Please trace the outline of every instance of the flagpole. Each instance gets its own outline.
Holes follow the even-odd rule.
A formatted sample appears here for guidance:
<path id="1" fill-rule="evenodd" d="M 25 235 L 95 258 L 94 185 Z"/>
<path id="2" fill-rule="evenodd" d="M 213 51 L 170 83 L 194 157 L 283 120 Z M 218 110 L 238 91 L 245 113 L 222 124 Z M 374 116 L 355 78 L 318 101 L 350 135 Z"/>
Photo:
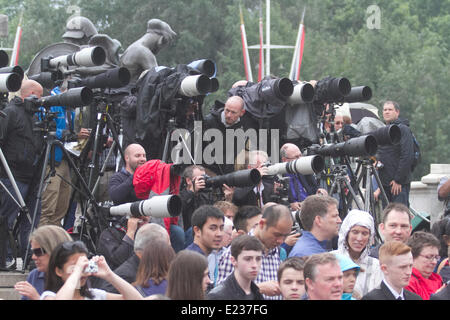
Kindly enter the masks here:
<path id="1" fill-rule="evenodd" d="M 299 80 L 299 75 L 301 62 L 301 58 L 303 53 L 304 33 L 303 23 L 304 19 L 305 11 L 306 8 L 304 8 L 302 15 L 301 21 L 299 25 L 298 35 L 297 36 L 295 48 L 292 61 L 289 77 L 292 80 Z"/>
<path id="2" fill-rule="evenodd" d="M 266 69 L 266 75 L 270 75 L 271 70 L 270 69 L 270 62 L 271 64 L 270 57 L 270 0 L 266 0 L 266 66 L 265 71 Z"/>
<path id="3" fill-rule="evenodd" d="M 300 73 L 302 61 L 304 46 L 305 34 L 304 27 L 304 23 L 305 7 L 304 9 L 300 25 L 300 30 L 299 30 L 301 38 L 300 41 L 299 53 L 298 58 L 297 66 L 297 70 L 295 79 L 298 81 L 300 78 Z"/>
<path id="4" fill-rule="evenodd" d="M 260 50 L 259 53 L 259 63 L 258 78 L 258 82 L 260 82 L 261 81 L 264 74 L 264 53 L 263 34 L 263 27 L 262 8 L 262 4 L 260 0 L 260 8 L 259 27 Z"/>
<path id="5" fill-rule="evenodd" d="M 249 55 L 247 41 L 243 16 L 241 5 L 239 5 L 240 15 L 241 24 L 240 28 L 241 30 L 241 37 L 243 49 L 244 65 L 246 77 L 246 80 L 249 81 L 253 82 L 253 77 L 251 68 Z"/>
<path id="6" fill-rule="evenodd" d="M 14 45 L 11 59 L 10 64 L 11 67 L 17 66 L 18 64 L 19 59 L 20 45 L 22 33 L 22 30 L 21 25 L 23 16 L 23 12 L 22 12 L 19 20 L 19 24 L 18 24 L 16 33 Z"/>

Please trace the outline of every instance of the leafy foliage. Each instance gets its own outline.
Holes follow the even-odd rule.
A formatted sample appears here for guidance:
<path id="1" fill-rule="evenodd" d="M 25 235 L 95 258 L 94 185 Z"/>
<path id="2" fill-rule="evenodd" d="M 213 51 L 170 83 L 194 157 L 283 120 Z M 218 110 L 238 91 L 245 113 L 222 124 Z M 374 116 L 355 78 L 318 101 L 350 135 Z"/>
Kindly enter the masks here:
<path id="1" fill-rule="evenodd" d="M 305 26 L 306 36 L 301 78 L 305 80 L 320 79 L 326 76 L 345 76 L 355 85 L 369 85 L 375 94 L 370 102 L 379 107 L 384 99 L 396 100 L 401 105 L 401 116 L 409 119 L 412 129 L 423 148 L 423 160 L 415 172 L 415 180 L 428 172 L 430 163 L 448 163 L 450 158 L 449 137 L 450 117 L 446 107 L 450 99 L 449 80 L 450 0 L 378 0 L 377 5 L 380 11 L 380 29 L 369 28 L 367 23 L 371 16 L 368 8 L 373 4 L 373 0 L 345 0 L 338 2 L 331 0 L 285 0 L 271 2 L 271 44 L 294 45 L 302 11 L 306 7 Z M 126 0 L 75 0 L 26 0 L 22 1 L 0 0 L 0 13 L 8 14 L 10 36 L 2 41 L 3 45 L 12 46 L 19 17 L 23 11 L 23 34 L 20 63 L 26 69 L 36 53 L 47 45 L 62 41 L 61 36 L 64 32 L 66 21 L 74 13 L 68 10 L 70 5 L 78 6 L 82 15 L 92 20 L 100 33 L 105 33 L 121 42 L 123 50 L 145 33 L 147 21 L 152 18 L 158 18 L 169 23 L 178 35 L 176 40 L 170 47 L 158 53 L 157 60 L 160 65 L 172 66 L 203 58 L 213 59 L 217 64 L 221 87 L 218 92 L 207 97 L 206 104 L 211 105 L 215 99 L 224 101 L 228 89 L 236 81 L 244 78 L 240 33 L 239 2 L 244 9 L 244 17 L 249 46 L 258 43 L 258 24 L 261 4 L 264 21 L 265 17 L 265 1 L 253 0 L 234 1 L 230 0 L 213 1 L 205 0 Z M 292 57 L 292 50 L 271 50 L 271 73 L 280 77 L 288 76 Z M 254 79 L 257 73 L 258 50 L 250 50 Z"/>

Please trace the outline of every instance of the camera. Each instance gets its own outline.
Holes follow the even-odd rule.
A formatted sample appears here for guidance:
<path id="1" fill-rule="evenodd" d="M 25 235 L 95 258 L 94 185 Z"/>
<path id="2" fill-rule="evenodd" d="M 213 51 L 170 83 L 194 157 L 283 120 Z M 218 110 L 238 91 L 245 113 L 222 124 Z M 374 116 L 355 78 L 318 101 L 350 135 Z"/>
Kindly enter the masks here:
<path id="1" fill-rule="evenodd" d="M 307 83 L 298 82 L 294 82 L 294 86 L 292 95 L 288 98 L 287 102 L 290 104 L 294 105 L 306 103 L 309 103 L 313 101 L 315 93 L 315 89 L 314 88 L 311 84 Z"/>
<path id="2" fill-rule="evenodd" d="M 98 75 L 84 78 L 74 78 L 68 81 L 68 88 L 87 87 L 91 89 L 119 88 L 123 87 L 129 84 L 131 77 L 131 75 L 128 69 L 123 67 L 108 70 Z"/>
<path id="3" fill-rule="evenodd" d="M 285 78 L 272 78 L 268 79 L 264 79 L 257 83 L 248 82 L 245 86 L 238 86 L 229 90 L 228 95 L 231 96 L 239 96 L 245 101 L 245 110 L 252 116 L 257 119 L 266 119 L 271 118 L 280 113 L 288 103 L 288 100 L 292 95 L 294 91 L 294 86 L 292 80 Z"/>
<path id="4" fill-rule="evenodd" d="M 370 135 L 374 136 L 378 144 L 379 145 L 396 144 L 400 142 L 401 136 L 401 131 L 398 125 L 392 124 L 394 125 L 389 125 L 378 129 L 369 133 Z"/>
<path id="5" fill-rule="evenodd" d="M 22 81 L 24 76 L 23 70 L 19 65 L 14 67 L 4 67 L 0 68 L 0 92 L 4 93 L 9 92 L 15 92 L 20 90 Z"/>
<path id="6" fill-rule="evenodd" d="M 70 66 L 87 67 L 99 66 L 104 64 L 106 60 L 106 53 L 104 49 L 99 46 L 85 48 L 72 54 L 67 55 L 63 55 L 55 58 L 53 57 L 43 58 L 41 61 L 41 71 L 44 72 L 53 71 L 57 69 L 61 66 L 68 67 Z"/>
<path id="7" fill-rule="evenodd" d="M 0 68 L 6 67 L 7 66 L 9 61 L 9 57 L 7 53 L 5 52 L 7 51 L 1 50 L 0 51 Z"/>
<path id="8" fill-rule="evenodd" d="M 339 78 L 327 77 L 317 82 L 315 90 L 316 94 L 314 98 L 314 103 L 320 105 L 327 103 L 342 102 L 347 95 L 351 92 L 351 84 L 348 79 L 343 77 Z"/>
<path id="9" fill-rule="evenodd" d="M 318 154 L 318 155 L 335 157 L 342 156 L 350 156 L 354 157 L 367 156 L 372 156 L 376 154 L 378 147 L 377 141 L 374 136 L 370 135 L 363 135 L 365 136 L 356 137 L 348 140 L 344 142 L 334 144 L 316 145 L 310 146 L 307 150 L 308 154 Z"/>
<path id="10" fill-rule="evenodd" d="M 351 103 L 356 102 L 361 102 L 370 100 L 372 97 L 372 91 L 370 87 L 366 86 L 359 86 L 357 87 L 352 87 L 348 95 L 345 96 L 343 102 Z"/>
<path id="11" fill-rule="evenodd" d="M 58 95 L 43 97 L 39 99 L 35 96 L 31 96 L 25 99 L 25 103 L 29 108 L 30 110 L 37 109 L 41 106 L 45 107 L 58 106 L 76 107 L 83 106 L 87 105 L 91 103 L 93 99 L 93 95 L 92 90 L 86 87 L 70 89 L 67 91 Z"/>
<path id="12" fill-rule="evenodd" d="M 220 176 L 210 177 L 206 175 L 202 175 L 205 181 L 205 188 L 221 188 L 225 184 L 231 187 L 242 187 L 253 186 L 259 183 L 261 179 L 261 173 L 256 169 L 248 169 L 246 170 L 241 170 Z"/>
<path id="13" fill-rule="evenodd" d="M 98 271 L 98 266 L 96 262 L 92 260 L 89 260 L 89 262 L 87 266 L 85 268 L 83 272 L 86 273 L 97 273 Z"/>
<path id="14" fill-rule="evenodd" d="M 155 196 L 147 200 L 138 201 L 119 205 L 110 207 L 109 211 L 111 215 L 116 216 L 136 217 L 147 216 L 158 218 L 174 217 L 179 216 L 181 212 L 182 203 L 180 197 L 176 195 L 163 195 L 159 196 Z"/>
<path id="15" fill-rule="evenodd" d="M 325 166 L 325 162 L 323 158 L 317 155 L 303 157 L 289 162 L 284 162 L 275 164 L 268 167 L 268 175 L 275 175 L 279 174 L 282 175 L 286 173 L 293 174 L 297 174 L 308 175 L 317 173 L 323 170 Z"/>
<path id="16" fill-rule="evenodd" d="M 29 75 L 29 79 L 32 80 L 36 81 L 42 85 L 42 87 L 50 90 L 57 86 L 57 81 L 62 80 L 63 80 L 64 77 L 62 72 L 58 70 L 59 71 L 53 72 L 42 72 L 38 74 L 30 76 Z"/>

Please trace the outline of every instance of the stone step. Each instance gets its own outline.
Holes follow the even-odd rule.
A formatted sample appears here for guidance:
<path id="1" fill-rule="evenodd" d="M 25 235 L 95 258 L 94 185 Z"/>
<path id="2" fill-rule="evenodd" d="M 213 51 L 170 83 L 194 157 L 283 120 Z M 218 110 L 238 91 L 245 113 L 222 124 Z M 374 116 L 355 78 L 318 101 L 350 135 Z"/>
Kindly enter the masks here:
<path id="1" fill-rule="evenodd" d="M 21 299 L 21 295 L 15 290 L 12 288 L 0 288 L 0 300 L 19 300 Z"/>
<path id="2" fill-rule="evenodd" d="M 25 281 L 27 277 L 28 273 L 29 272 L 24 273 L 18 272 L 0 272 L 0 288 L 14 287 L 15 283 L 19 282 L 20 281 Z"/>

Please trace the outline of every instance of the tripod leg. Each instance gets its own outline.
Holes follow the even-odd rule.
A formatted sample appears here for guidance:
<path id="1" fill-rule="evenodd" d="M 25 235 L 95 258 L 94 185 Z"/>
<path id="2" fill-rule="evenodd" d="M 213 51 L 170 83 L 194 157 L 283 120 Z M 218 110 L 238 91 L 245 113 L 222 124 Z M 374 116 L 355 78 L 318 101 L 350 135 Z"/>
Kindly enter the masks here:
<path id="1" fill-rule="evenodd" d="M 101 177 L 102 177 L 106 169 L 106 164 L 107 166 L 108 161 L 112 155 L 116 144 L 116 142 L 114 141 L 110 149 L 106 158 L 100 171 L 95 184 L 91 193 L 95 195 L 99 185 Z"/>
<path id="2" fill-rule="evenodd" d="M 65 154 L 68 161 L 69 166 L 74 172 L 78 179 L 88 198 L 88 203 L 92 204 L 92 207 L 94 211 L 94 215 L 98 216 L 97 207 L 96 203 L 95 198 L 89 188 L 75 164 L 68 151 L 62 148 L 63 153 Z M 83 213 L 83 217 L 87 217 L 90 223 L 96 231 L 98 230 L 98 226 L 96 226 L 94 222 L 89 215 L 86 215 L 87 205 Z M 82 219 L 81 229 L 80 234 L 80 238 L 82 238 L 84 230 L 84 220 Z M 62 141 L 56 140 L 52 143 L 58 145 L 61 147 L 63 147 Z M 91 246 L 95 249 L 95 243 L 97 239 L 93 240 L 90 236 Z M 95 233 L 94 237 L 97 238 L 97 236 Z"/>
<path id="3" fill-rule="evenodd" d="M 97 154 L 99 145 L 100 133 L 103 127 L 101 123 L 102 119 L 102 113 L 98 113 L 97 116 L 97 123 L 96 127 L 94 144 L 92 153 L 92 157 L 91 162 L 89 166 L 89 175 L 88 186 L 90 190 L 91 190 L 93 186 L 93 182 L 94 170 L 96 166 L 97 160 Z"/>
<path id="4" fill-rule="evenodd" d="M 32 234 L 34 227 L 36 223 L 36 219 L 39 206 L 42 198 L 42 194 L 44 189 L 44 185 L 46 178 L 46 173 L 48 165 L 51 152 L 52 146 L 51 142 L 47 141 L 46 150 L 43 155 L 44 157 L 40 180 L 38 190 L 36 197 L 36 201 L 33 212 L 31 227 L 30 234 Z M 29 261 L 28 260 L 30 247 L 30 243 L 27 243 L 27 246 L 22 268 L 22 272 L 24 273 Z"/>
<path id="5" fill-rule="evenodd" d="M 381 192 L 384 202 L 384 203 L 389 204 L 389 202 L 388 198 L 384 189 L 380 178 L 376 169 L 372 167 L 372 169 L 373 175 L 374 175 Z"/>
<path id="6" fill-rule="evenodd" d="M 365 189 L 365 204 L 364 208 L 366 212 L 372 212 L 371 209 L 372 190 L 371 175 L 370 169 L 366 168 L 366 179 L 365 184 L 366 182 Z"/>
<path id="7" fill-rule="evenodd" d="M 344 182 L 345 184 L 352 196 L 355 201 L 356 205 L 357 205 L 358 209 L 363 210 L 364 206 L 364 204 L 358 199 L 356 194 L 350 183 L 346 180 L 348 179 L 344 179 Z"/>
<path id="8" fill-rule="evenodd" d="M 117 146 L 123 161 L 123 163 L 125 163 L 125 159 L 124 152 L 122 148 L 122 146 L 120 142 L 119 136 L 116 129 L 115 124 L 110 114 L 106 114 L 107 124 L 107 128 L 110 129 L 113 136 L 113 139 Z M 114 148 L 112 147 L 111 147 L 112 149 Z"/>

